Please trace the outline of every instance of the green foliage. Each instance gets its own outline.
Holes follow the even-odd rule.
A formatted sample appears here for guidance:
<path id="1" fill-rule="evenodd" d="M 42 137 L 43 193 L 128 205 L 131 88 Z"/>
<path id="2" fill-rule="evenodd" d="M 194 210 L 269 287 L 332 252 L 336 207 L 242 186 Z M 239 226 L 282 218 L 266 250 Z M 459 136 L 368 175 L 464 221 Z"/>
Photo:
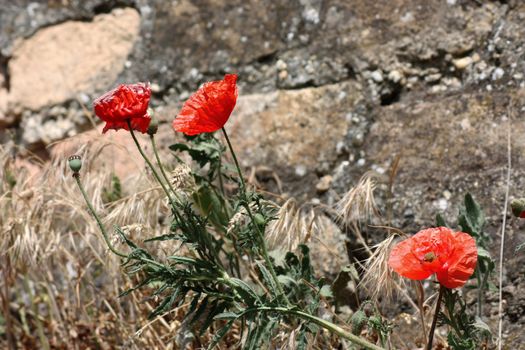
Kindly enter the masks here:
<path id="1" fill-rule="evenodd" d="M 464 288 L 475 289 L 477 293 L 477 311 L 475 316 L 468 312 L 465 301 L 458 293 L 447 289 L 444 295 L 445 312 L 439 314 L 440 323 L 449 325 L 451 329 L 447 338 L 449 345 L 455 350 L 471 350 L 481 348 L 481 344 L 486 341 L 490 334 L 490 328 L 481 320 L 483 301 L 483 295 L 486 290 L 495 288 L 489 279 L 495 270 L 495 262 L 492 258 L 488 250 L 488 245 L 490 242 L 490 237 L 483 231 L 486 224 L 485 216 L 481 207 L 475 200 L 471 194 L 467 193 L 465 196 L 463 205 L 460 209 L 457 221 L 462 231 L 471 235 L 476 241 L 478 252 L 478 260 L 476 269 L 473 275 L 477 282 L 474 286 L 468 285 Z M 439 213 L 436 217 L 437 226 L 446 226 L 445 220 Z"/>
<path id="2" fill-rule="evenodd" d="M 444 304 L 445 312 L 440 312 L 438 317 L 441 324 L 445 324 L 450 326 L 451 330 L 448 334 L 447 338 L 448 342 L 452 349 L 457 350 L 473 350 L 483 348 L 482 345 L 486 343 L 491 334 L 490 329 L 487 324 L 482 321 L 480 317 L 469 315 L 467 311 L 467 307 L 465 301 L 460 296 L 458 292 L 447 289 L 444 290 Z"/>
<path id="3" fill-rule="evenodd" d="M 16 178 L 12 171 L 8 168 L 6 168 L 4 174 L 6 184 L 7 183 L 9 190 L 12 190 L 15 186 L 17 182 Z"/>
<path id="4" fill-rule="evenodd" d="M 146 239 L 142 244 L 130 240 L 118 226 L 115 230 L 131 251 L 123 263 L 128 274 L 137 276 L 139 282 L 132 288 L 122 292 L 120 296 L 125 296 L 140 288 L 152 288 L 152 296 L 159 300 L 150 317 L 160 317 L 175 308 L 189 302 L 185 317 L 186 321 L 196 334 L 202 334 L 213 327 L 214 336 L 207 348 L 212 348 L 221 342 L 236 323 L 244 333 L 242 347 L 246 349 L 258 349 L 268 347 L 282 327 L 298 329 L 295 340 L 299 348 L 306 348 L 310 334 L 319 334 L 319 327 L 308 320 L 315 319 L 323 302 L 332 298 L 332 291 L 324 281 L 316 277 L 311 264 L 308 246 L 302 245 L 294 252 L 285 252 L 283 257 L 272 261 L 265 258 L 266 250 L 263 234 L 267 225 L 275 216 L 275 207 L 266 204 L 257 193 L 245 193 L 238 197 L 228 197 L 217 185 L 221 172 L 221 159 L 224 148 L 212 134 L 189 138 L 189 143 L 171 145 L 171 150 L 187 152 L 199 165 L 203 174 L 193 174 L 196 180 L 196 187 L 190 196 L 181 196 L 173 203 L 170 233 Z M 145 249 L 152 242 L 160 242 L 176 240 L 187 248 L 188 254 L 183 255 L 177 254 L 170 255 L 161 263 Z M 369 320 L 371 328 L 381 334 L 385 333 L 384 322 L 380 320 Z M 239 220 L 234 233 L 227 235 L 229 225 L 234 216 Z M 246 272 L 250 268 L 257 278 L 251 278 Z M 307 320 L 302 320 L 294 315 L 308 315 Z M 113 190 L 117 188 L 115 180 Z"/>
<path id="5" fill-rule="evenodd" d="M 208 167 L 206 173 L 203 177 L 198 176 L 198 178 L 212 183 L 221 170 L 221 159 L 224 152 L 225 148 L 213 134 L 206 133 L 195 136 L 184 136 L 190 142 L 172 144 L 169 148 L 175 152 L 187 152 L 194 161 L 202 168 Z"/>
<path id="6" fill-rule="evenodd" d="M 352 327 L 352 333 L 358 335 L 366 328 L 369 334 L 375 334 L 379 339 L 382 346 L 386 347 L 391 331 L 392 333 L 393 325 L 388 320 L 384 319 L 377 308 L 369 301 L 365 301 L 360 307 L 352 316 L 350 320 Z"/>

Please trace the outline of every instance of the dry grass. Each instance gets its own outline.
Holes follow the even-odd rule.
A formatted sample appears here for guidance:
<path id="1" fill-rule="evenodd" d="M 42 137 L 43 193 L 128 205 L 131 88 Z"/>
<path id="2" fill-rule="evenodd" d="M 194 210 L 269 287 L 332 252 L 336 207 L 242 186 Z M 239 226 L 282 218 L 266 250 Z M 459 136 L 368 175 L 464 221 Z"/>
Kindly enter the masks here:
<path id="1" fill-rule="evenodd" d="M 132 284 L 122 272 L 118 260 L 107 252 L 94 221 L 88 213 L 64 159 L 54 159 L 46 165 L 39 164 L 37 175 L 31 175 L 28 168 L 12 158 L 10 149 L 0 148 L 1 177 L 0 200 L 0 253 L 2 277 L 0 287 L 3 305 L 0 329 L 10 336 L 5 344 L 0 343 L 1 348 L 12 346 L 29 349 L 42 348 L 77 349 L 94 348 L 111 349 L 118 345 L 128 349 L 171 349 L 170 334 L 176 325 L 169 322 L 177 316 L 170 315 L 148 324 L 146 317 L 152 307 L 139 292 L 127 298 L 116 299 L 117 295 Z M 99 146 L 91 142 L 77 152 L 84 158 L 83 182 L 97 210 L 102 216 L 106 226 L 140 223 L 140 226 L 127 226 L 127 231 L 135 238 L 164 233 L 160 224 L 169 213 L 160 193 L 147 176 L 136 174 L 123 180 L 123 187 L 134 193 L 109 204 L 103 202 L 103 189 L 109 186 L 113 174 L 110 169 L 94 169 L 94 158 L 106 147 L 115 147 L 110 144 Z M 136 330 L 147 324 L 139 335 Z M 168 251 L 174 247 L 162 247 Z"/>
<path id="2" fill-rule="evenodd" d="M 0 216 L 0 258 L 2 262 L 0 288 L 4 309 L 3 329 L 19 348 L 31 349 L 36 348 L 79 349 L 92 348 L 111 349 L 115 348 L 136 349 L 183 349 L 206 344 L 213 335 L 213 330 L 200 339 L 193 338 L 181 321 L 185 306 L 173 310 L 151 321 L 147 320 L 147 315 L 157 303 L 139 291 L 119 300 L 117 295 L 134 284 L 123 272 L 116 257 L 110 254 L 101 237 L 95 222 L 86 210 L 85 204 L 72 178 L 64 157 L 53 159 L 46 164 L 38 164 L 40 168 L 37 175 L 32 175 L 25 167 L 15 163 L 8 148 L 0 148 L 1 177 Z M 118 225 L 135 241 L 167 233 L 169 216 L 169 209 L 160 187 L 155 184 L 147 174 L 135 173 L 122 180 L 123 197 L 109 203 L 104 203 L 104 189 L 109 187 L 114 174 L 111 168 L 96 166 L 100 153 L 109 147 L 121 147 L 107 142 L 86 143 L 77 153 L 83 157 L 82 182 L 109 232 L 113 225 Z M 270 249 L 296 250 L 298 244 L 312 242 L 323 245 L 323 234 L 328 231 L 326 217 L 310 205 L 301 206 L 292 198 L 280 205 L 264 200 L 263 205 L 276 212 L 275 219 L 269 223 L 266 233 Z M 366 176 L 344 196 L 334 209 L 340 221 L 357 232 L 360 238 L 359 226 L 377 212 L 373 194 L 375 185 L 371 177 Z M 392 291 L 392 277 L 386 263 L 393 236 L 378 245 L 365 268 L 364 286 L 372 290 Z M 171 174 L 173 186 L 180 190 L 193 186 L 188 165 L 179 165 Z M 178 244 L 167 241 L 150 247 L 160 259 L 180 248 Z M 247 224 L 247 213 L 242 209 L 230 220 L 229 234 L 233 234 L 237 226 Z M 226 344 L 237 344 L 242 341 L 238 328 L 229 334 Z M 292 349 L 294 345 L 287 331 L 278 342 Z M 342 267 L 345 256 L 337 256 Z M 0 341 L 0 347 L 5 348 L 9 345 Z M 327 247 L 331 254 L 339 255 Z"/>

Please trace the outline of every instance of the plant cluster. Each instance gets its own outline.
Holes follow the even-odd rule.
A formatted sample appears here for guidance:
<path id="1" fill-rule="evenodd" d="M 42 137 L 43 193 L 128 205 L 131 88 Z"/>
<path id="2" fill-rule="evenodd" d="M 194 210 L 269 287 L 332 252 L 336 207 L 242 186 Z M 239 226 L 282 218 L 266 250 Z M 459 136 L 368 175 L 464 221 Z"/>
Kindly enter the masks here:
<path id="1" fill-rule="evenodd" d="M 152 290 L 151 297 L 159 302 L 149 317 L 159 317 L 182 305 L 188 304 L 183 323 L 201 335 L 213 328 L 214 336 L 207 348 L 214 348 L 232 331 L 240 332 L 236 346 L 248 349 L 269 348 L 284 334 L 289 334 L 296 349 L 306 349 L 311 338 L 329 345 L 331 336 L 335 335 L 360 348 L 379 349 L 388 347 L 393 325 L 383 318 L 373 302 L 363 303 L 353 316 L 348 325 L 327 312 L 332 295 L 331 287 L 313 271 L 308 245 L 287 246 L 282 254 L 270 254 L 268 246 L 268 231 L 281 218 L 278 206 L 247 186 L 238 161 L 224 126 L 235 106 L 237 96 L 236 75 L 227 74 L 223 80 L 206 83 L 186 101 L 181 112 L 172 123 L 174 130 L 186 134 L 186 141 L 169 146 L 179 164 L 169 176 L 157 152 L 155 140 L 158 125 L 147 108 L 151 94 L 148 84 L 122 85 L 94 101 L 94 111 L 106 124 L 104 131 L 124 129 L 129 131 L 138 149 L 171 205 L 170 233 L 148 238 L 142 242 L 133 241 L 120 226 L 114 230 L 127 249 L 115 246 L 92 206 L 80 180 L 81 161 L 76 157 L 69 158 L 73 175 L 111 251 L 120 257 L 127 273 L 136 277 L 137 284 L 120 295 L 125 296 L 138 289 L 147 288 Z M 439 290 L 432 326 L 428 334 L 427 349 L 432 349 L 434 331 L 438 323 L 449 325 L 448 344 L 455 349 L 476 349 L 486 340 L 488 328 L 481 320 L 482 293 L 490 287 L 489 278 L 494 269 L 494 263 L 487 251 L 488 236 L 482 231 L 485 221 L 481 208 L 468 194 L 458 220 L 461 232 L 450 230 L 440 215 L 436 228 L 426 229 L 399 243 L 389 252 L 388 267 L 402 276 L 419 281 L 436 274 Z M 476 316 L 469 314 L 462 296 L 454 289 L 462 287 L 472 276 L 477 280 L 478 308 Z M 151 242 L 177 241 L 181 248 L 160 259 L 151 248 Z M 146 155 L 134 132 L 148 133 L 155 160 Z M 121 197 L 119 180 L 113 179 L 111 188 L 104 191 L 105 200 L 110 202 Z M 182 152 L 190 157 L 195 168 L 182 162 Z M 212 132 L 222 130 L 226 146 Z M 233 166 L 225 163 L 228 150 L 233 160 Z M 280 232 L 294 237 L 298 232 Z M 442 300 L 446 308 L 441 310 Z"/>

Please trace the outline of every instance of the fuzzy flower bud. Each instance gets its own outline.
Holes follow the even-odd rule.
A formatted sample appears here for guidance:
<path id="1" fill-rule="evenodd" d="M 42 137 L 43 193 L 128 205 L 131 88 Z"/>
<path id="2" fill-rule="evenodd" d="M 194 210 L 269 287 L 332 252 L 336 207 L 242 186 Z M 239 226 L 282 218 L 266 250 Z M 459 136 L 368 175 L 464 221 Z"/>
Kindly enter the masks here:
<path id="1" fill-rule="evenodd" d="M 515 216 L 521 218 L 525 218 L 525 198 L 519 198 L 521 199 L 516 199 L 512 200 L 510 204 L 511 206 L 512 211 Z"/>
<path id="2" fill-rule="evenodd" d="M 68 158 L 68 163 L 70 168 L 74 173 L 78 173 L 80 170 L 82 166 L 82 161 L 80 156 L 76 155 L 73 155 Z"/>
<path id="3" fill-rule="evenodd" d="M 152 118 L 149 125 L 147 129 L 147 134 L 151 136 L 155 135 L 157 133 L 159 124 L 157 119 L 153 117 Z"/>

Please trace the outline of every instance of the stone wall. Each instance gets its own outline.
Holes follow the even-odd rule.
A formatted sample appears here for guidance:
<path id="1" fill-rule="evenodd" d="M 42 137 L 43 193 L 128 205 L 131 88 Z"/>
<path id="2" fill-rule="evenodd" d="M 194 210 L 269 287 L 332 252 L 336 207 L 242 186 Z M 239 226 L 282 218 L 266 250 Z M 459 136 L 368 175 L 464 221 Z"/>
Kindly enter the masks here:
<path id="1" fill-rule="evenodd" d="M 48 1 L 0 0 L 0 138 L 5 142 L 10 138 L 35 151 L 53 142 L 91 128 L 91 100 L 120 82 L 151 81 L 154 95 L 152 104 L 162 122 L 172 120 L 184 99 L 204 81 L 221 78 L 225 72 L 238 72 L 241 91 L 240 102 L 229 124 L 245 166 L 263 166 L 276 171 L 283 181 L 283 190 L 305 198 L 318 197 L 329 204 L 369 169 L 384 182 L 395 159 L 401 159 L 394 184 L 397 225 L 414 229 L 429 222 L 437 210 L 453 217 L 457 208 L 452 206 L 468 190 L 489 205 L 493 215 L 499 215 L 503 201 L 504 175 L 507 162 L 507 134 L 510 129 L 513 165 L 512 188 L 522 188 L 521 164 L 524 147 L 522 112 L 524 85 L 525 4 L 519 1 L 441 0 L 293 0 L 226 0 Z"/>
<path id="2" fill-rule="evenodd" d="M 32 151 L 42 151 L 52 143 L 92 128 L 91 100 L 120 82 L 151 81 L 153 93 L 152 105 L 160 122 L 164 147 L 175 137 L 169 126 L 181 104 L 202 82 L 221 78 L 225 73 L 238 72 L 241 97 L 228 126 L 245 167 L 250 168 L 259 182 L 274 191 L 314 202 L 332 204 L 367 171 L 371 171 L 378 181 L 377 198 L 380 208 L 392 207 L 392 225 L 411 232 L 433 224 L 436 213 L 441 212 L 452 225 L 462 196 L 470 191 L 486 210 L 495 253 L 497 249 L 504 202 L 509 154 L 512 167 L 510 182 L 510 196 L 522 196 L 524 187 L 525 122 L 522 116 L 525 106 L 525 2 L 518 0 L 497 1 L 479 0 L 113 0 L 0 0 L 0 142 L 14 142 Z M 504 279 L 506 301 L 513 319 L 522 319 L 522 303 L 514 291 L 522 284 L 523 254 L 514 254 L 516 244 L 525 241 L 524 230 L 516 220 L 509 220 Z M 512 321 L 505 329 L 516 336 L 516 345 L 523 337 L 520 323 Z M 345 243 L 325 237 L 339 252 Z M 486 300 L 495 305 L 497 298 L 490 294 Z"/>

